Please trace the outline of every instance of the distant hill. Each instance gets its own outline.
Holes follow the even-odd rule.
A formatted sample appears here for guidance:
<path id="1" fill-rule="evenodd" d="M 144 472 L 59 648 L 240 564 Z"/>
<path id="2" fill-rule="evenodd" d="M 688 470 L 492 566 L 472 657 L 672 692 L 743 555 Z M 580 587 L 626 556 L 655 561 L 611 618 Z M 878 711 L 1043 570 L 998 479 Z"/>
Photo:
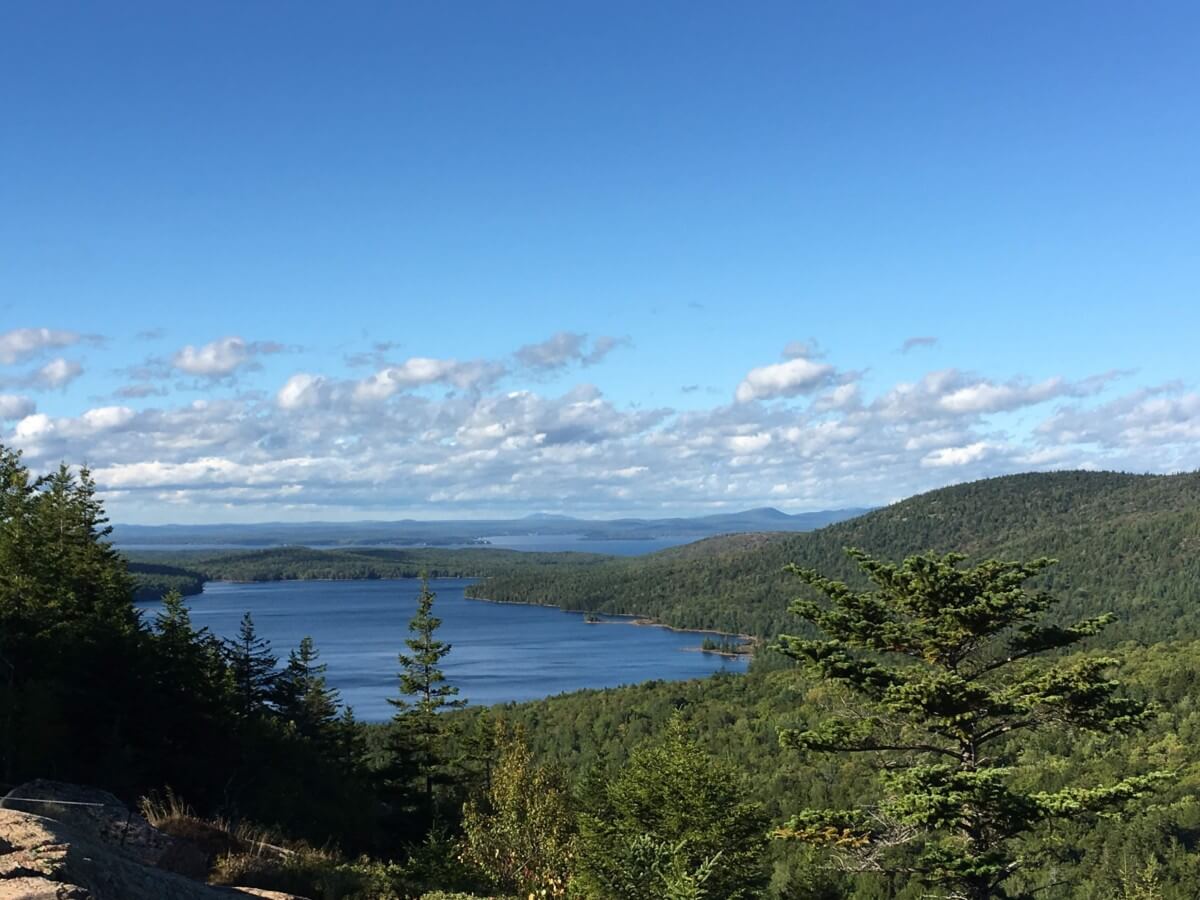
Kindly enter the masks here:
<path id="1" fill-rule="evenodd" d="M 725 514 L 659 519 L 627 518 L 607 520 L 579 519 L 557 514 L 537 513 L 520 519 L 423 521 L 413 520 L 385 521 L 187 525 L 115 525 L 112 539 L 117 545 L 177 547 L 196 546 L 225 547 L 353 547 L 376 546 L 416 547 L 478 544 L 491 537 L 520 536 L 575 536 L 590 540 L 650 540 L 658 538 L 698 538 L 730 532 L 763 531 L 806 531 L 861 514 L 866 510 L 856 508 L 820 511 L 789 515 L 775 509 L 765 508 Z"/>
<path id="2" fill-rule="evenodd" d="M 205 581 L 222 580 L 252 582 L 298 580 L 362 580 L 417 577 L 479 577 L 528 570 L 550 572 L 556 566 L 568 564 L 577 569 L 609 560 L 608 556 L 583 553 L 547 553 L 488 548 L 443 549 L 345 548 L 325 550 L 300 547 L 223 551 L 156 549 L 123 553 L 135 582 L 137 600 L 156 600 L 171 589 L 186 595 L 201 593 Z"/>
<path id="3" fill-rule="evenodd" d="M 1200 474 L 1153 476 L 1100 472 L 1031 473 L 990 479 L 933 491 L 806 534 L 759 533 L 722 536 L 636 558 L 615 560 L 584 568 L 560 567 L 552 572 L 520 572 L 489 578 L 471 590 L 474 595 L 499 600 L 536 602 L 601 612 L 643 614 L 676 626 L 711 628 L 770 636 L 798 626 L 785 607 L 800 588 L 782 569 L 793 562 L 848 579 L 857 575 L 843 551 L 851 546 L 894 559 L 925 550 L 960 551 L 973 558 L 1053 556 L 1061 561 L 1042 580 L 1063 600 L 1058 614 L 1065 619 L 1107 610 L 1124 619 L 1108 636 L 1151 639 L 1200 636 Z"/>

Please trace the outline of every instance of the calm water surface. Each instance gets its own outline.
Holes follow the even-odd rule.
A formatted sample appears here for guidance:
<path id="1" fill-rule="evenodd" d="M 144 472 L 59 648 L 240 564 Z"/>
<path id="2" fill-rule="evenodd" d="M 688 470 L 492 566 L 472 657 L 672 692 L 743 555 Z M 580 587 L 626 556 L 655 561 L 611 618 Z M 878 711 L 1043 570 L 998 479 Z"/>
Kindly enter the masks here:
<path id="1" fill-rule="evenodd" d="M 626 620 L 611 620 L 605 624 L 587 624 L 582 615 L 551 608 L 468 600 L 462 594 L 472 580 L 440 579 L 433 582 L 435 614 L 444 621 L 437 635 L 454 646 L 443 667 L 450 682 L 460 687 L 460 696 L 475 705 L 528 700 L 579 689 L 609 687 L 655 679 L 690 679 L 722 671 L 745 671 L 747 663 L 696 651 L 705 635 L 629 625 Z M 328 669 L 327 677 L 360 719 L 379 721 L 392 716 L 385 698 L 397 695 L 397 653 L 402 649 L 420 586 L 416 579 L 367 581 L 299 581 L 244 584 L 210 581 L 201 595 L 188 598 L 194 624 L 225 638 L 236 634 L 243 612 L 251 612 L 259 635 L 269 640 L 282 661 L 306 634 L 312 636 Z M 140 604 L 152 618 L 157 602 Z"/>

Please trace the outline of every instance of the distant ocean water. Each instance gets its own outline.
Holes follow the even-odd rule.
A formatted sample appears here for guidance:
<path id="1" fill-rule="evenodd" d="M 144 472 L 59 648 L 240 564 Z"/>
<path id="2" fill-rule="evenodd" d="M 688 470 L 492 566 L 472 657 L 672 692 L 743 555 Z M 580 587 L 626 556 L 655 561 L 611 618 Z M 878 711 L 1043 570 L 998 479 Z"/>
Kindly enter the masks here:
<path id="1" fill-rule="evenodd" d="M 748 662 L 696 651 L 706 635 L 633 625 L 613 618 L 608 624 L 588 624 L 581 615 L 547 607 L 493 603 L 464 598 L 469 579 L 435 580 L 435 614 L 444 621 L 438 635 L 453 645 L 443 667 L 449 681 L 459 687 L 463 698 L 476 705 L 535 699 L 577 689 L 610 687 L 656 679 L 671 680 L 701 677 L 722 671 L 744 672 Z M 397 656 L 408 633 L 408 622 L 415 611 L 419 582 L 413 579 L 368 581 L 303 581 L 252 583 L 209 582 L 201 595 L 188 598 L 194 624 L 223 637 L 234 637 L 244 611 L 252 614 L 259 635 L 269 640 L 282 661 L 304 636 L 312 636 L 328 670 L 328 679 L 362 720 L 383 721 L 394 712 L 385 699 L 398 695 Z M 158 602 L 138 603 L 151 618 Z"/>

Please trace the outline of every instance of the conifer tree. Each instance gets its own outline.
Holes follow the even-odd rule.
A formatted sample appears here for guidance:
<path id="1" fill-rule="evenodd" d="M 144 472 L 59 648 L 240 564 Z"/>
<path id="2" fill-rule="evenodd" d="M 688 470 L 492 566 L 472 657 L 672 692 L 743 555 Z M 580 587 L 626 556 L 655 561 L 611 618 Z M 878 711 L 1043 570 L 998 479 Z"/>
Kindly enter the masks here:
<path id="1" fill-rule="evenodd" d="M 764 861 L 767 820 L 760 806 L 745 799 L 746 790 L 741 773 L 730 764 L 707 754 L 687 733 L 683 720 L 676 714 L 662 737 L 639 746 L 616 778 L 606 783 L 593 779 L 585 811 L 580 817 L 580 877 L 578 886 L 584 896 L 598 900 L 662 900 L 667 897 L 745 900 L 761 897 L 768 881 Z"/>
<path id="2" fill-rule="evenodd" d="M 263 711 L 274 694 L 278 676 L 277 670 L 278 658 L 271 652 L 270 643 L 257 635 L 251 614 L 247 611 L 241 620 L 238 637 L 234 639 L 226 639 L 223 643 L 225 654 L 239 701 L 240 713 L 247 718 Z"/>
<path id="3" fill-rule="evenodd" d="M 332 737 L 338 720 L 339 695 L 337 690 L 329 687 L 325 677 L 327 666 L 319 662 L 319 653 L 311 637 L 305 636 L 301 641 L 297 649 L 290 652 L 288 662 L 278 677 L 275 693 L 275 703 L 278 714 L 285 721 L 290 721 L 301 736 L 321 742 Z"/>
<path id="4" fill-rule="evenodd" d="M 436 633 L 442 622 L 431 613 L 436 595 L 429 589 L 428 580 L 423 577 L 416 612 L 409 625 L 411 635 L 405 642 L 410 652 L 398 654 L 401 670 L 399 676 L 401 697 L 387 701 L 397 710 L 393 718 L 395 772 L 407 774 L 422 783 L 426 812 L 432 816 L 434 785 L 445 778 L 445 748 L 446 727 L 439 713 L 464 706 L 466 701 L 457 698 L 460 689 L 446 682 L 440 663 L 451 650 L 451 645 L 438 639 Z"/>
<path id="5" fill-rule="evenodd" d="M 1004 886 L 1015 873 L 1031 870 L 1047 850 L 1021 839 L 1041 823 L 1061 818 L 1079 819 L 1119 809 L 1166 777 L 1159 772 L 1098 784 L 1042 792 L 1028 787 L 1019 768 L 1021 737 L 1036 731 L 1122 733 L 1143 727 L 1151 713 L 1144 704 L 1119 696 L 1119 684 L 1108 675 L 1119 660 L 1097 655 L 1041 657 L 1091 637 L 1112 620 L 1104 614 L 1067 628 L 1041 621 L 1056 600 L 1047 592 L 1025 586 L 1053 561 L 1012 562 L 986 561 L 964 568 L 962 554 L 912 556 L 897 566 L 851 550 L 873 588 L 859 591 L 805 568 L 790 570 L 824 597 L 824 603 L 801 597 L 790 609 L 825 635 L 821 639 L 783 635 L 780 649 L 847 692 L 842 714 L 808 729 L 781 733 L 784 745 L 807 752 L 875 754 L 883 781 L 880 801 L 853 810 L 809 809 L 796 816 L 779 834 L 829 848 L 848 871 L 889 873 L 917 879 L 941 896 L 958 900 L 996 900 L 1013 897 Z"/>

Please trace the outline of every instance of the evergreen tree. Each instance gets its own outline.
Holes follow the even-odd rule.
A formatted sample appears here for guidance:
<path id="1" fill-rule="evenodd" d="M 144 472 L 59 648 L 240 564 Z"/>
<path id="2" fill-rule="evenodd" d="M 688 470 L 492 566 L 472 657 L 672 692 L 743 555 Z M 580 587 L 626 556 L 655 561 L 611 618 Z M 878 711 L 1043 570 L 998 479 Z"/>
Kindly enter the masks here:
<path id="1" fill-rule="evenodd" d="M 457 699 L 458 688 L 447 683 L 440 662 L 451 651 L 451 645 L 437 639 L 436 632 L 442 621 L 431 613 L 435 594 L 429 590 L 428 579 L 422 578 L 417 610 L 409 625 L 411 635 L 405 642 L 410 652 L 398 654 L 401 670 L 399 676 L 401 696 L 388 701 L 397 711 L 393 716 L 394 738 L 392 749 L 396 761 L 392 771 L 402 781 L 412 778 L 422 783 L 425 811 L 432 816 L 434 785 L 447 778 L 444 746 L 447 728 L 439 713 L 464 706 L 465 700 Z"/>
<path id="2" fill-rule="evenodd" d="M 608 783 L 593 782 L 587 810 L 580 818 L 580 887 L 586 896 L 603 900 L 660 900 L 668 896 L 738 900 L 761 897 L 768 878 L 764 862 L 767 820 L 760 806 L 746 800 L 742 774 L 731 765 L 708 755 L 687 733 L 681 718 L 676 714 L 661 739 L 638 746 L 616 779 Z"/>
<path id="3" fill-rule="evenodd" d="M 275 692 L 275 707 L 282 720 L 292 723 L 301 736 L 321 742 L 333 739 L 338 719 L 339 696 L 336 690 L 328 686 L 325 676 L 327 666 L 318 662 L 319 654 L 311 637 L 305 636 L 301 641 L 297 649 L 290 652 L 288 662 L 278 677 Z"/>
<path id="4" fill-rule="evenodd" d="M 225 655 L 238 699 L 241 715 L 247 718 L 266 710 L 268 701 L 274 696 L 278 675 L 277 670 L 278 658 L 272 654 L 269 641 L 257 636 L 251 614 L 247 611 L 241 620 L 238 637 L 234 639 L 226 639 L 223 643 Z"/>
<path id="5" fill-rule="evenodd" d="M 791 568 L 800 579 L 824 596 L 826 603 L 797 598 L 790 609 L 825 635 L 822 640 L 783 635 L 780 648 L 818 675 L 848 690 L 843 714 L 809 729 L 782 732 L 784 745 L 809 752 L 877 754 L 883 777 L 883 797 L 871 806 L 843 810 L 809 809 L 796 816 L 780 835 L 828 847 L 849 871 L 904 874 L 955 900 L 994 900 L 1011 897 L 1004 885 L 1015 873 L 1031 870 L 1050 849 L 1020 840 L 1040 823 L 1056 819 L 1081 819 L 1116 809 L 1152 788 L 1163 773 L 1136 776 L 1090 787 L 1074 786 L 1039 792 L 1020 777 L 1020 736 L 1043 730 L 1124 733 L 1143 727 L 1150 714 L 1145 705 L 1118 695 L 1119 684 L 1107 675 L 1118 659 L 1099 656 L 1055 657 L 1035 664 L 1034 659 L 1091 637 L 1112 619 L 1105 614 L 1066 628 L 1040 621 L 1055 601 L 1048 592 L 1026 588 L 1026 583 L 1053 563 L 1043 558 L 1028 563 L 987 561 L 963 569 L 961 554 L 913 556 L 896 566 L 850 550 L 874 588 L 860 592 L 809 569 Z"/>

